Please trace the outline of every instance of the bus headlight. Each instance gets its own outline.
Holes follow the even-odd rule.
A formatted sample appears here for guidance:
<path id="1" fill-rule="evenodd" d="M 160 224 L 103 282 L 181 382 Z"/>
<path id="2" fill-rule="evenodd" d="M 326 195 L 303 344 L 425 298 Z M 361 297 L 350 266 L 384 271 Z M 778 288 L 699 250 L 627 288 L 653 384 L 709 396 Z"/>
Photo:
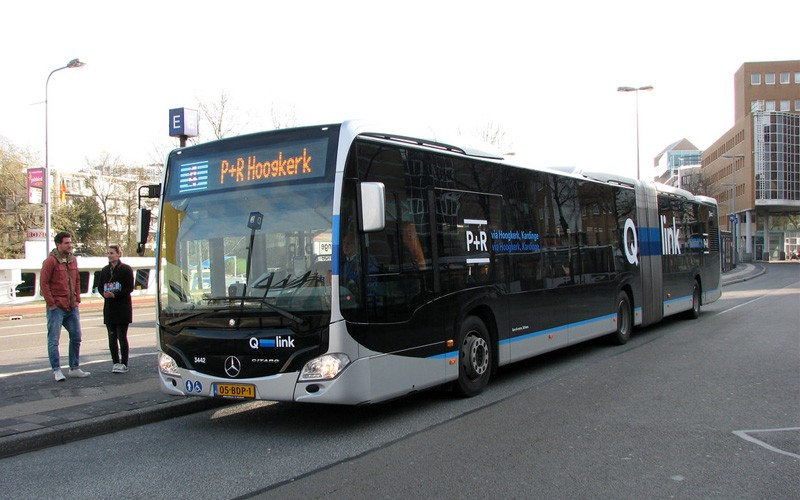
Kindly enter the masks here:
<path id="1" fill-rule="evenodd" d="M 159 370 L 163 373 L 167 375 L 173 376 L 180 377 L 178 370 L 178 366 L 174 359 L 162 352 L 163 353 L 159 353 L 158 362 Z"/>
<path id="2" fill-rule="evenodd" d="M 299 379 L 301 382 L 325 380 L 335 378 L 350 362 L 349 357 L 342 353 L 334 353 L 321 356 L 306 363 L 301 372 Z"/>

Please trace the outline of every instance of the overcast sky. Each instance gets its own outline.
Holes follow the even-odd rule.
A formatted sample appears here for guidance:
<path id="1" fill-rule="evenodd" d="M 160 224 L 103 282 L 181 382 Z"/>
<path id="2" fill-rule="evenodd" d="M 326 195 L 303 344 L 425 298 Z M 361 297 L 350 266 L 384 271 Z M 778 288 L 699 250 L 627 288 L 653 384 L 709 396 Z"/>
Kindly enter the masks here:
<path id="1" fill-rule="evenodd" d="M 684 137 L 703 150 L 733 125 L 733 76 L 743 62 L 800 59 L 797 25 L 800 3 L 795 0 L 729 1 L 680 0 L 630 2 L 580 1 L 540 2 L 508 1 L 295 1 L 136 2 L 28 1 L 5 2 L 0 37 L 4 63 L 0 79 L 0 137 L 44 157 L 45 83 L 50 72 L 77 57 L 88 65 L 55 73 L 49 83 L 49 148 L 51 168 L 77 170 L 106 152 L 130 165 L 157 162 L 177 143 L 168 137 L 168 109 L 215 103 L 224 92 L 229 98 L 238 132 L 273 129 L 271 109 L 295 115 L 299 125 L 328 123 L 350 118 L 413 121 L 433 125 L 452 135 L 456 130 L 468 136 L 494 122 L 505 132 L 508 145 L 520 160 L 539 166 L 573 166 L 634 176 L 636 171 L 636 97 L 615 91 L 618 86 L 655 86 L 655 91 L 639 93 L 642 173 L 665 146 Z"/>

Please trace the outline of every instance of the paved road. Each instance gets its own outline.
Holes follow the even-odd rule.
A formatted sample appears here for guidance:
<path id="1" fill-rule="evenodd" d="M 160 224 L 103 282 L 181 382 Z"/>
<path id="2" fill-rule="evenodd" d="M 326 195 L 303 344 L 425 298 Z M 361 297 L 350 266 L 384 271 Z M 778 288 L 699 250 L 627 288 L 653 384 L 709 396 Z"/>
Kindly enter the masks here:
<path id="1" fill-rule="evenodd" d="M 84 341 L 82 347 L 82 366 L 95 373 L 87 379 L 70 379 L 57 385 L 51 380 L 43 337 L 44 328 L 43 305 L 0 306 L 0 318 L 9 319 L 8 323 L 0 324 L 0 390 L 9 397 L 0 399 L 0 457 L 12 455 L 143 424 L 227 404 L 226 401 L 166 396 L 158 389 L 155 368 L 156 345 L 154 314 L 151 298 L 137 297 L 133 323 L 129 331 L 132 346 L 130 372 L 123 376 L 110 374 L 111 364 L 107 349 L 106 336 L 101 317 L 102 300 L 85 300 L 81 307 Z M 761 265 L 743 264 L 723 276 L 725 284 L 734 284 L 760 276 L 766 270 Z M 63 333 L 61 344 L 62 357 L 66 356 L 68 336 Z"/>
<path id="2" fill-rule="evenodd" d="M 787 277 L 771 271 L 767 276 L 726 288 L 722 301 L 707 307 L 698 321 L 669 320 L 638 332 L 627 346 L 613 349 L 595 341 L 503 369 L 484 394 L 472 399 L 455 399 L 435 391 L 369 408 L 312 407 L 286 404 L 248 403 L 138 427 L 0 461 L 0 474 L 16 498 L 32 498 L 57 490 L 73 496 L 98 497 L 116 495 L 215 498 L 255 494 L 272 498 L 343 496 L 348 498 L 401 497 L 474 498 L 487 496 L 555 498 L 683 497 L 688 498 L 798 498 L 800 470 L 800 398 L 795 381 L 800 377 L 798 284 L 800 273 Z M 79 457 L 79 467 L 63 467 L 64 457 Z M 30 469 L 48 470 L 48 476 L 31 480 Z"/>

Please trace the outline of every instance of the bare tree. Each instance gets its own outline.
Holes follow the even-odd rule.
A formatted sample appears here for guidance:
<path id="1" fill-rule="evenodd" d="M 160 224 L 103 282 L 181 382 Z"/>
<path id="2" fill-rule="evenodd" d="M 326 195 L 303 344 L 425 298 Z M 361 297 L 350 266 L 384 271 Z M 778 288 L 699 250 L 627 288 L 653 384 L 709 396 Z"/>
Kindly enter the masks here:
<path id="1" fill-rule="evenodd" d="M 716 183 L 712 182 L 710 177 L 701 169 L 697 169 L 699 170 L 696 174 L 692 174 L 691 192 L 697 195 L 712 196 L 712 194 L 716 189 Z"/>
<path id="2" fill-rule="evenodd" d="M 124 173 L 126 169 L 117 158 L 113 158 L 105 151 L 98 159 L 91 161 L 87 159 L 87 167 L 84 171 L 88 176 L 87 184 L 97 202 L 104 224 L 104 240 L 106 248 L 110 242 L 111 228 L 111 215 L 123 186 L 117 181 Z"/>
<path id="3" fill-rule="evenodd" d="M 122 215 L 125 228 L 119 235 L 119 241 L 123 244 L 126 254 L 134 255 L 137 249 L 135 229 L 136 225 L 139 205 L 139 187 L 160 182 L 160 178 L 154 178 L 155 173 L 157 165 L 130 167 L 124 179 L 120 179 L 119 184 L 123 187 L 119 203 L 119 210 Z M 142 198 L 142 207 L 156 210 L 156 203 L 148 198 Z"/>
<path id="4" fill-rule="evenodd" d="M 24 256 L 24 244 L 27 230 L 43 226 L 43 214 L 42 205 L 28 203 L 26 169 L 34 160 L 33 155 L 28 151 L 19 149 L 3 140 L 0 144 L 0 258 L 16 258 Z"/>
<path id="5" fill-rule="evenodd" d="M 274 102 L 271 107 L 271 115 L 274 129 L 290 128 L 296 126 L 297 126 L 297 119 L 294 106 L 289 106 L 288 109 L 278 110 Z"/>
<path id="6" fill-rule="evenodd" d="M 488 121 L 485 126 L 477 130 L 478 138 L 485 143 L 495 146 L 500 152 L 504 154 L 512 150 L 513 144 L 507 140 L 506 133 L 501 125 L 493 121 Z"/>
<path id="7" fill-rule="evenodd" d="M 232 103 L 228 93 L 222 92 L 217 102 L 209 104 L 205 102 L 199 101 L 198 106 L 202 116 L 209 126 L 212 133 L 215 139 L 221 139 L 233 135 L 237 135 L 247 123 L 242 123 L 239 110 Z"/>

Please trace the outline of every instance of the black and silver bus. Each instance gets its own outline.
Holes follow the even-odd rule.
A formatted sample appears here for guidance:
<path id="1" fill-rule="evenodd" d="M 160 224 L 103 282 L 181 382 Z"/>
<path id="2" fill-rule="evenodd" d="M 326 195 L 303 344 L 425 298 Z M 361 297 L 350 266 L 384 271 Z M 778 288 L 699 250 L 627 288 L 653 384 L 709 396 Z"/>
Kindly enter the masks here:
<path id="1" fill-rule="evenodd" d="M 673 188 L 615 176 L 529 168 L 438 140 L 430 134 L 416 134 L 359 122 L 279 130 L 220 140 L 172 151 L 165 169 L 156 242 L 159 369 L 162 390 L 172 394 L 364 405 L 447 384 L 464 396 L 480 393 L 497 367 L 602 335 L 621 345 L 629 339 L 634 326 L 651 324 L 676 313 L 697 318 L 701 306 L 720 298 L 719 236 L 716 201 Z"/>

